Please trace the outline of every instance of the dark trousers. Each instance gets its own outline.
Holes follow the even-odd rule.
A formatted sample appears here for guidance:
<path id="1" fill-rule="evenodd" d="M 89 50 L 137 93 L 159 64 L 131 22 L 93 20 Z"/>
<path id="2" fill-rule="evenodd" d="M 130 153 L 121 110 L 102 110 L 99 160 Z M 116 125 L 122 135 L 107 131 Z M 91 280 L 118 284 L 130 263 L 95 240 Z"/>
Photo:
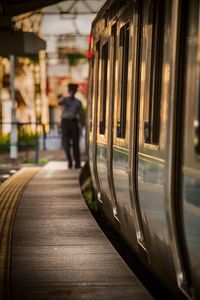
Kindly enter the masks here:
<path id="1" fill-rule="evenodd" d="M 73 150 L 73 154 L 75 162 L 75 168 L 79 168 L 80 166 L 80 159 L 79 140 L 79 134 L 80 136 L 78 121 L 75 119 L 70 120 L 66 119 L 63 118 L 61 122 L 62 136 L 62 141 L 64 150 L 68 161 L 69 167 L 72 167 L 72 160 L 71 153 L 70 149 L 72 144 Z"/>

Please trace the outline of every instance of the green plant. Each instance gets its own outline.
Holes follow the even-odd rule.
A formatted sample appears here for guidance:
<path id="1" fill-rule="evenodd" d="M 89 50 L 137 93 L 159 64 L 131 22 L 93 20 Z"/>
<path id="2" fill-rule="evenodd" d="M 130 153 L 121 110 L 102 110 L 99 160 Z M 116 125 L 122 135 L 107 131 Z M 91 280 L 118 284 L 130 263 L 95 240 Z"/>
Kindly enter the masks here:
<path id="1" fill-rule="evenodd" d="M 18 128 L 18 140 L 19 150 L 21 150 L 34 149 L 35 147 L 36 139 L 36 135 L 35 131 L 32 130 L 27 128 L 22 125 L 21 124 Z"/>
<path id="2" fill-rule="evenodd" d="M 34 149 L 35 147 L 36 140 L 36 136 L 35 132 L 28 131 L 26 130 L 23 127 L 18 129 L 18 147 L 19 151 L 22 150 L 27 150 Z M 9 151 L 10 147 L 10 133 L 8 134 L 4 134 L 0 135 L 0 152 L 4 153 Z"/>
<path id="3" fill-rule="evenodd" d="M 5 135 L 0 135 L 0 152 L 8 152 L 10 147 L 10 134 L 3 134 Z"/>
<path id="4" fill-rule="evenodd" d="M 35 159 L 31 158 L 25 158 L 21 160 L 21 163 L 26 164 L 26 163 L 29 164 L 34 164 L 35 163 Z M 48 161 L 48 160 L 44 158 L 40 158 L 39 160 L 39 164 L 41 165 L 45 165 Z"/>
<path id="5" fill-rule="evenodd" d="M 68 54 L 67 55 L 68 61 L 70 66 L 74 66 L 78 64 L 80 59 L 86 59 L 86 55 L 85 55 L 81 53 L 70 53 Z"/>
<path id="6" fill-rule="evenodd" d="M 92 184 L 91 179 L 88 184 L 84 187 L 83 192 L 83 196 L 90 210 L 94 212 L 94 211 L 96 212 L 98 210 L 96 201 L 95 201 L 93 193 Z"/>

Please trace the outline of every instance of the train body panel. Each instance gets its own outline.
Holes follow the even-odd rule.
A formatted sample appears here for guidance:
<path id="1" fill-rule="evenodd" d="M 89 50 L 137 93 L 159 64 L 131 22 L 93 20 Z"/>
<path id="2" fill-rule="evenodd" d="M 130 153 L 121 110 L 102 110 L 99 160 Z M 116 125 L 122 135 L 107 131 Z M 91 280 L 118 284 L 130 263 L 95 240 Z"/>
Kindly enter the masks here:
<path id="1" fill-rule="evenodd" d="M 198 299 L 200 282 L 200 211 L 199 207 L 200 185 L 200 115 L 199 111 L 200 45 L 200 19 L 199 0 L 185 1 L 176 0 L 170 1 L 153 0 L 133 1 L 129 0 L 121 2 L 110 0 L 104 6 L 94 21 L 92 29 L 93 43 L 93 58 L 91 62 L 89 120 L 90 125 L 89 140 L 89 159 L 95 192 L 101 208 L 115 227 L 137 254 L 174 294 L 176 298 Z"/>
<path id="2" fill-rule="evenodd" d="M 200 294 L 200 250 L 200 178 L 200 138 L 199 124 L 200 118 L 199 110 L 200 108 L 200 88 L 199 86 L 200 76 L 200 4 L 197 0 L 193 5 L 189 4 L 189 8 L 188 29 L 186 42 L 185 77 L 184 93 L 185 101 L 185 112 L 183 128 L 183 160 L 181 168 L 182 180 L 182 195 L 185 235 L 186 242 L 187 246 L 192 277 L 195 287 L 197 298 Z"/>
<path id="3" fill-rule="evenodd" d="M 130 230 L 135 226 L 133 218 L 134 218 L 133 213 L 133 209 L 130 196 L 129 187 L 129 176 L 128 172 L 129 168 L 128 166 L 129 158 L 129 153 L 127 149 L 121 149 L 115 146 L 113 148 L 113 168 L 114 186 L 116 195 L 117 207 L 117 215 L 120 221 L 120 226 L 121 232 L 125 235 L 127 240 L 137 249 L 137 243 L 135 230 Z"/>

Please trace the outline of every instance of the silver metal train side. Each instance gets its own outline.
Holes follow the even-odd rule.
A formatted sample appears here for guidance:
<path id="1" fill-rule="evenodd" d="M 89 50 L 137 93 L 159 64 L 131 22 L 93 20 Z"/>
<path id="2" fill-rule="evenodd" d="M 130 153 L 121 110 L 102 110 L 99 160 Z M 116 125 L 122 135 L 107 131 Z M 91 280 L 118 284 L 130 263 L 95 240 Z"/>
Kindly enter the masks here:
<path id="1" fill-rule="evenodd" d="M 200 0 L 187 1 L 179 0 L 135 0 L 119 1 L 109 0 L 103 7 L 94 21 L 92 28 L 92 53 L 90 76 L 90 98 L 88 120 L 89 134 L 89 157 L 94 189 L 101 208 L 113 224 L 138 255 L 178 298 L 200 299 L 200 105 Z"/>

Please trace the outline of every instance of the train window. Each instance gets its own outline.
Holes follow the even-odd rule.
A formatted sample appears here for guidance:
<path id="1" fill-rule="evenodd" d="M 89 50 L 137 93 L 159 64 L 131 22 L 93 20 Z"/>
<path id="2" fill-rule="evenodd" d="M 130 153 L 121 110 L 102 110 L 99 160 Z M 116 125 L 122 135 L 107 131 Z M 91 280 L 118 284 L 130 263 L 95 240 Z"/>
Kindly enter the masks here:
<path id="1" fill-rule="evenodd" d="M 101 134 L 105 134 L 106 113 L 106 104 L 107 86 L 107 80 L 108 62 L 108 42 L 102 46 L 102 54 L 101 52 L 102 58 L 102 73 L 101 88 L 101 92 L 100 111 L 100 116 L 99 133 Z"/>
<path id="2" fill-rule="evenodd" d="M 92 130 L 92 125 L 93 109 L 93 103 L 94 99 L 93 95 L 94 91 L 94 55 L 92 55 L 91 68 L 92 69 L 91 74 L 91 79 L 90 83 L 91 81 L 90 94 L 90 101 L 91 99 L 90 108 L 90 133 Z"/>
<path id="3" fill-rule="evenodd" d="M 112 67 L 112 105 L 114 104 L 115 90 L 115 80 L 116 64 L 116 55 L 117 39 L 117 25 L 116 23 L 112 26 L 111 35 L 112 52 L 112 63 L 111 61 Z"/>
<path id="4" fill-rule="evenodd" d="M 200 43 L 197 42 L 197 59 L 196 72 L 196 76 L 195 76 L 197 80 L 196 82 L 197 86 L 196 88 L 197 90 L 197 113 L 195 117 L 194 124 L 193 124 L 195 132 L 194 133 L 194 143 L 195 151 L 198 156 L 200 155 L 200 84 L 199 86 L 200 78 Z M 197 40 L 195 41 L 200 41 L 200 14 L 199 16 L 198 25 L 196 23 L 196 28 L 194 25 L 194 29 L 195 27 L 197 32 L 196 32 L 194 33 L 193 34 L 193 44 L 195 40 L 194 38 L 195 34 L 196 33 L 197 37 Z M 192 47 L 192 43 L 191 42 L 190 47 Z M 197 30 L 197 25 L 198 27 L 198 29 Z"/>
<path id="5" fill-rule="evenodd" d="M 100 48 L 100 41 L 98 41 L 96 45 L 95 57 L 94 74 L 94 99 L 93 101 L 97 103 L 97 107 L 98 105 L 99 89 L 99 64 L 100 58 L 99 60 Z M 93 112 L 95 117 L 97 116 L 95 111 Z M 96 126 L 96 117 L 95 120 L 95 125 L 93 126 Z M 94 111 L 94 108 L 93 109 Z"/>
<path id="6" fill-rule="evenodd" d="M 144 125 L 144 142 L 147 143 L 155 144 L 155 145 L 159 144 L 160 120 L 160 111 L 161 89 L 162 67 L 163 45 L 163 30 L 164 22 L 163 5 L 164 7 L 163 1 L 154 1 L 149 1 L 149 7 L 147 25 L 147 56 L 147 69 L 150 75 L 149 84 L 148 97 L 145 98 Z"/>
<path id="7" fill-rule="evenodd" d="M 199 88 L 198 95 L 198 103 L 197 114 L 197 118 L 194 122 L 195 134 L 195 140 L 194 138 L 195 146 L 195 151 L 197 155 L 200 155 L 200 90 Z M 200 77 L 200 72 L 199 75 L 198 77 Z M 200 81 L 200 78 L 199 79 Z"/>
<path id="8" fill-rule="evenodd" d="M 129 42 L 129 23 L 128 23 L 122 27 L 120 31 L 120 50 L 119 48 L 121 67 L 121 72 L 120 77 L 121 89 L 120 93 L 119 102 L 117 106 L 117 137 L 120 138 L 125 138 L 126 130 L 126 120 L 127 100 L 127 88 L 128 74 L 128 70 Z"/>

